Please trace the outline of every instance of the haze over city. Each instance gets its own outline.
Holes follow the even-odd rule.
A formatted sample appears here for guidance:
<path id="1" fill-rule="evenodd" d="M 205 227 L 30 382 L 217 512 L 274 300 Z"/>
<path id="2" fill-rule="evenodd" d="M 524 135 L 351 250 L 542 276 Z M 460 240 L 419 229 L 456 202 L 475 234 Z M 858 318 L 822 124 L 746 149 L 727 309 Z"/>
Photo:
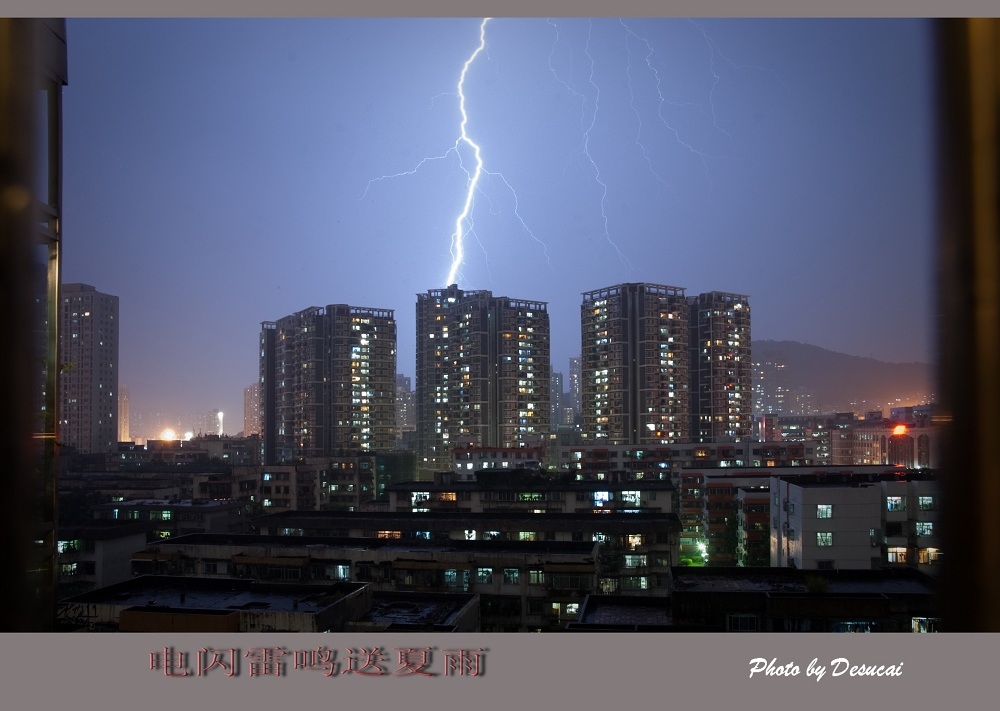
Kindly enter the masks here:
<path id="1" fill-rule="evenodd" d="M 259 324 L 314 306 L 342 303 L 396 310 L 399 372 L 413 376 L 415 295 L 447 285 L 456 223 L 463 209 L 475 156 L 462 131 L 479 147 L 484 167 L 470 205 L 464 255 L 454 279 L 461 287 L 549 303 L 553 367 L 560 371 L 580 349 L 580 294 L 612 284 L 645 281 L 684 287 L 692 294 L 716 289 L 750 296 L 754 339 L 795 340 L 850 354 L 897 362 L 932 362 L 932 175 L 928 23 L 920 20 L 493 19 L 474 19 L 68 20 L 69 80 L 64 92 L 64 282 L 82 282 L 120 298 L 121 385 L 129 387 L 132 413 L 186 423 L 217 408 L 226 413 L 226 432 L 242 430 L 242 393 L 257 377 Z"/>

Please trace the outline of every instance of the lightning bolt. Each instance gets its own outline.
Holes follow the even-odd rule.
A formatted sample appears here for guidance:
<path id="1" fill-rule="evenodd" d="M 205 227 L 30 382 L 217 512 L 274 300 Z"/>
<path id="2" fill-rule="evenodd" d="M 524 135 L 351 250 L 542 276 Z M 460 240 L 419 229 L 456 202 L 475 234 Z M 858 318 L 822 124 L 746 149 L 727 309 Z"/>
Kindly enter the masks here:
<path id="1" fill-rule="evenodd" d="M 693 20 L 689 20 L 690 23 L 699 29 L 710 51 L 711 56 L 709 68 L 713 76 L 713 82 L 708 96 L 712 121 L 715 128 L 723 133 L 732 141 L 733 139 L 730 134 L 719 126 L 714 103 L 714 97 L 716 88 L 720 80 L 720 76 L 716 70 L 715 65 L 716 54 L 718 53 L 723 59 L 732 64 L 718 49 L 717 45 L 708 35 L 704 27 Z"/>
<path id="2" fill-rule="evenodd" d="M 503 174 L 496 172 L 492 172 L 484 169 L 484 172 L 491 177 L 499 178 L 509 190 L 513 198 L 514 202 L 513 213 L 527 234 L 542 247 L 543 253 L 550 268 L 554 270 L 548 250 L 547 244 L 535 235 L 521 215 L 520 212 L 518 196 L 516 191 Z"/>
<path id="3" fill-rule="evenodd" d="M 458 106 L 461 118 L 455 143 L 441 154 L 423 158 L 410 170 L 381 176 L 368 181 L 361 198 L 365 198 L 373 186 L 381 181 L 414 175 L 428 164 L 454 156 L 466 177 L 462 208 L 455 218 L 449 249 L 451 259 L 445 286 L 456 283 L 465 260 L 467 240 L 474 239 L 487 257 L 486 269 L 489 274 L 489 254 L 474 225 L 473 214 L 478 196 L 489 200 L 491 214 L 496 214 L 495 204 L 485 190 L 483 177 L 500 180 L 513 197 L 513 214 L 527 234 L 541 246 L 550 268 L 554 271 L 547 246 L 530 228 L 521 214 L 517 192 L 502 173 L 486 170 L 482 148 L 470 134 L 465 87 L 470 70 L 483 53 L 490 59 L 486 38 L 487 26 L 493 18 L 486 17 L 479 24 L 479 43 L 462 64 L 455 91 L 446 95 L 458 97 Z M 709 161 L 714 157 L 697 148 L 672 125 L 665 114 L 665 106 L 692 107 L 708 119 L 715 129 L 733 141 L 733 137 L 721 126 L 716 112 L 714 99 L 721 77 L 717 67 L 717 59 L 740 69 L 724 55 L 702 25 L 688 20 L 701 34 L 710 53 L 709 70 L 713 80 L 709 89 L 707 107 L 692 102 L 676 103 L 665 96 L 661 74 L 654 59 L 656 51 L 652 43 L 631 28 L 622 18 L 617 18 L 623 29 L 626 54 L 625 76 L 630 98 L 629 105 L 637 120 L 634 143 L 651 173 L 661 185 L 675 191 L 654 168 L 654 160 L 643 141 L 648 130 L 638 106 L 634 85 L 633 47 L 637 42 L 645 47 L 645 62 L 658 102 L 651 96 L 658 121 L 672 136 L 677 145 L 699 157 L 710 181 Z M 590 88 L 583 93 L 561 76 L 554 62 L 556 50 L 562 40 L 558 25 L 550 18 L 546 20 L 556 34 L 548 58 L 548 69 L 554 81 L 561 85 L 579 106 L 581 139 L 573 154 L 582 156 L 598 189 L 602 237 L 614 250 L 622 264 L 631 271 L 632 265 L 613 237 L 607 206 L 609 187 L 591 149 L 592 142 L 601 108 L 601 88 L 595 80 L 596 61 L 592 52 L 594 22 L 590 19 L 583 54 L 589 64 L 587 78 Z"/>
<path id="4" fill-rule="evenodd" d="M 663 94 L 661 78 L 658 70 L 652 60 L 655 51 L 649 40 L 635 33 L 620 17 L 619 20 L 628 34 L 645 44 L 647 48 L 646 63 L 655 80 L 656 93 L 658 97 L 657 116 L 662 124 L 672 133 L 676 142 L 690 152 L 699 156 L 705 168 L 707 178 L 709 176 L 708 160 L 710 156 L 698 150 L 689 143 L 682 139 L 679 131 L 668 123 L 667 119 L 663 115 L 663 105 L 668 102 Z"/>
<path id="5" fill-rule="evenodd" d="M 466 171 L 468 175 L 466 194 L 463 208 L 455 221 L 455 231 L 452 235 L 451 249 L 452 261 L 445 285 L 455 284 L 455 278 L 464 260 L 464 224 L 469 217 L 473 205 L 474 197 L 483 169 L 483 163 L 480 146 L 470 138 L 467 131 L 468 117 L 465 102 L 464 84 L 469 69 L 479 54 L 484 50 L 486 45 L 485 34 L 486 26 L 491 18 L 484 18 L 480 25 L 480 43 L 463 65 L 457 88 L 459 99 L 459 107 L 462 118 L 460 125 L 460 136 L 453 149 L 457 152 L 461 143 L 472 148 L 475 159 L 475 167 L 471 174 Z"/>
<path id="6" fill-rule="evenodd" d="M 788 86 L 774 70 L 756 65 L 738 65 L 726 56 L 719 47 L 717 42 L 709 36 L 704 26 L 692 19 L 687 21 L 700 31 L 712 55 L 711 64 L 711 70 L 715 80 L 711 89 L 709 98 L 712 110 L 712 117 L 716 127 L 728 136 L 730 135 L 719 126 L 716 120 L 713 96 L 716 86 L 721 78 L 715 70 L 715 56 L 717 55 L 728 64 L 737 70 L 750 69 L 768 73 L 772 76 L 787 90 L 792 91 Z"/>
<path id="7" fill-rule="evenodd" d="M 626 24 L 620 17 L 619 21 L 627 33 L 625 38 L 626 56 L 626 75 L 630 98 L 630 106 L 635 114 L 638 126 L 634 141 L 647 165 L 650 172 L 660 183 L 676 194 L 676 190 L 671 186 L 656 172 L 646 147 L 641 140 L 643 129 L 642 117 L 635 104 L 635 94 L 632 81 L 632 51 L 629 42 L 629 35 L 641 40 Z M 645 42 L 647 48 L 646 61 L 648 67 L 653 51 L 648 42 Z"/>
<path id="8" fill-rule="evenodd" d="M 375 184 L 382 181 L 415 175 L 426 164 L 453 156 L 457 157 L 460 167 L 466 174 L 466 190 L 462 208 L 455 220 L 450 245 L 451 262 L 445 286 L 455 283 L 465 259 L 466 240 L 474 237 L 487 259 L 486 267 L 489 274 L 489 257 L 485 246 L 474 228 L 472 215 L 477 194 L 489 198 L 480 186 L 482 175 L 498 178 L 510 192 L 513 198 L 513 213 L 525 232 L 542 247 L 545 258 L 550 268 L 554 271 L 547 245 L 530 228 L 521 214 L 517 192 L 508 180 L 501 173 L 485 170 L 481 146 L 473 140 L 468 131 L 469 116 L 466 106 L 465 82 L 471 67 L 482 52 L 488 53 L 485 33 L 487 25 L 492 18 L 486 17 L 479 25 L 479 43 L 463 64 L 455 92 L 437 96 L 452 95 L 458 96 L 460 116 L 459 135 L 454 144 L 441 154 L 423 158 L 410 170 L 385 175 L 369 180 L 360 199 L 364 199 Z M 471 155 L 471 165 L 467 167 L 468 155 L 463 159 L 463 152 Z"/>
<path id="9" fill-rule="evenodd" d="M 590 46 L 592 37 L 593 21 L 590 20 L 586 45 L 584 51 L 590 63 L 590 73 L 587 79 L 595 91 L 594 107 L 590 123 L 584 133 L 584 141 L 583 150 L 594 171 L 596 181 L 601 187 L 601 195 L 600 204 L 603 223 L 603 233 L 606 240 L 616 251 L 623 265 L 631 271 L 631 265 L 615 241 L 611 238 L 606 207 L 606 200 L 608 192 L 607 184 L 601 178 L 601 172 L 590 152 L 590 135 L 595 125 L 599 109 L 600 89 L 593 79 L 595 66 L 594 58 L 590 53 Z"/>
<path id="10" fill-rule="evenodd" d="M 555 80 L 564 86 L 574 99 L 581 103 L 581 129 L 583 134 L 580 150 L 593 172 L 595 181 L 599 187 L 601 194 L 599 202 L 602 218 L 603 236 L 619 256 L 621 262 L 627 269 L 632 270 L 631 264 L 615 241 L 611 237 L 606 207 L 608 185 L 603 181 L 601 171 L 590 151 L 590 138 L 595 125 L 600 106 L 600 88 L 594 81 L 595 61 L 589 50 L 592 37 L 593 21 L 589 21 L 587 40 L 584 51 L 590 65 L 588 80 L 594 91 L 593 110 L 587 124 L 587 96 L 577 91 L 560 77 L 553 64 L 553 57 L 556 46 L 560 40 L 560 36 L 557 24 L 548 17 L 547 22 L 557 34 L 548 58 L 548 67 Z"/>
<path id="11" fill-rule="evenodd" d="M 385 175 L 369 180 L 359 200 L 364 200 L 372 186 L 376 183 L 386 180 L 409 176 L 416 174 L 423 165 L 430 162 L 440 160 L 446 158 L 456 150 L 454 146 L 441 155 L 421 159 L 417 165 L 413 169 L 393 174 Z"/>

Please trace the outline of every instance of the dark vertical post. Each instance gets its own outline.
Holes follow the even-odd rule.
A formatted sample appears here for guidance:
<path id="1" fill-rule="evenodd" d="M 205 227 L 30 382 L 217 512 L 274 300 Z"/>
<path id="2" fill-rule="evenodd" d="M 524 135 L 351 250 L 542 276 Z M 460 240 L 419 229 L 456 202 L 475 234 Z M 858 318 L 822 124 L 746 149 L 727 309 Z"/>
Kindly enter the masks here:
<path id="1" fill-rule="evenodd" d="M 0 399 L 6 415 L 0 443 L 6 464 L 0 469 L 0 539 L 5 547 L 0 562 L 0 631 L 45 631 L 55 628 L 57 459 L 57 310 L 60 273 L 61 147 L 61 89 L 66 80 L 65 22 L 58 20 L 0 19 L 0 334 Z"/>
<path id="2" fill-rule="evenodd" d="M 938 301 L 939 366 L 942 413 L 949 427 L 942 478 L 944 493 L 943 510 L 945 612 L 948 631 L 1000 631 L 1000 567 L 996 558 L 1000 545 L 1000 454 L 995 446 L 1000 395 L 1000 263 L 998 167 L 1000 143 L 1000 21 L 993 19 L 940 20 L 936 22 L 939 192 Z"/>

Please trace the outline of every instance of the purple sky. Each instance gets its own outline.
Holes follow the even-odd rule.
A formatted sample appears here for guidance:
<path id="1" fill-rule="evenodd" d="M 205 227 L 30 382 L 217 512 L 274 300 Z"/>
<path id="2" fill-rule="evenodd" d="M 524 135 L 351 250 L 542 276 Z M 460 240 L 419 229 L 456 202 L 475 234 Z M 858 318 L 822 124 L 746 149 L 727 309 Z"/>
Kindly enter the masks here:
<path id="1" fill-rule="evenodd" d="M 497 19 L 486 25 L 486 48 L 470 66 L 464 83 L 469 137 L 481 147 L 484 172 L 475 195 L 460 286 L 549 303 L 556 370 L 579 352 L 580 293 L 626 281 L 648 281 L 684 287 L 690 295 L 715 289 L 750 295 L 755 339 L 788 339 L 888 361 L 932 361 L 932 141 L 929 24 L 921 20 Z M 467 145 L 449 153 L 460 137 L 458 76 L 479 43 L 479 19 L 142 20 L 69 19 L 69 83 L 65 90 L 64 282 L 83 282 L 121 298 L 121 380 L 148 429 L 168 424 L 192 428 L 196 417 L 221 408 L 228 434 L 242 430 L 242 391 L 256 379 L 259 324 L 313 306 L 341 303 L 395 309 L 399 333 L 398 370 L 413 375 L 415 294 L 446 285 L 452 236 L 474 158 Z"/>

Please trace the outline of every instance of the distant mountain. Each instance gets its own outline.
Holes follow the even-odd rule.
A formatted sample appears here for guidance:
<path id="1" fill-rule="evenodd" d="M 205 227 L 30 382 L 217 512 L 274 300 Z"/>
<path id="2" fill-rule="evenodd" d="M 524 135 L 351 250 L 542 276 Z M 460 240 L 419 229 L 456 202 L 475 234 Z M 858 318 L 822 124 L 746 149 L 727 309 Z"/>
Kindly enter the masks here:
<path id="1" fill-rule="evenodd" d="M 784 364 L 777 379 L 794 395 L 807 393 L 813 407 L 822 412 L 847 411 L 863 412 L 879 408 L 888 416 L 889 407 L 924 403 L 933 400 L 935 374 L 933 366 L 925 363 L 890 363 L 870 358 L 848 355 L 793 341 L 763 341 L 752 341 L 752 357 L 755 364 L 769 362 Z"/>

